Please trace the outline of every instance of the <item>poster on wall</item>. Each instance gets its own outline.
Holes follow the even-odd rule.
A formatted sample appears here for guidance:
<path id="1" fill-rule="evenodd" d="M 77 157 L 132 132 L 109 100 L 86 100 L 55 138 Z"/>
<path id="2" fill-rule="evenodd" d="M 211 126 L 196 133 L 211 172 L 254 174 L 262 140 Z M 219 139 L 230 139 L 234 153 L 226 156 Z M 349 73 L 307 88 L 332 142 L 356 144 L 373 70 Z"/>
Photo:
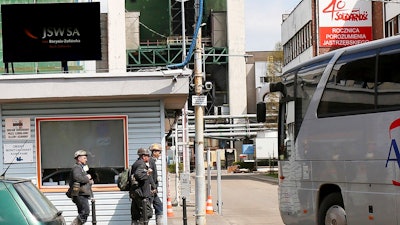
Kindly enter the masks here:
<path id="1" fill-rule="evenodd" d="M 30 138 L 31 137 L 30 128 L 30 119 L 31 118 L 28 117 L 24 118 L 5 118 L 5 138 L 8 140 L 25 140 Z"/>
<path id="2" fill-rule="evenodd" d="M 33 143 L 15 143 L 13 144 L 4 144 L 3 149 L 4 163 L 29 163 L 33 162 Z"/>
<path id="3" fill-rule="evenodd" d="M 372 5 L 371 1 L 359 0 L 319 0 L 319 31 L 320 47 L 344 47 L 364 43 L 372 40 Z"/>

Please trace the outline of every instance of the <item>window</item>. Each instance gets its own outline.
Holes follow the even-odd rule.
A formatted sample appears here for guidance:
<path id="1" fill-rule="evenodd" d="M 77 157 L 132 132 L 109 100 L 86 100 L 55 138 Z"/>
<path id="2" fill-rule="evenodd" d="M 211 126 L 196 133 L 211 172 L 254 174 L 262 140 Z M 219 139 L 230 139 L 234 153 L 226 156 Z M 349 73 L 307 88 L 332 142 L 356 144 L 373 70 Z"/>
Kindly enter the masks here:
<path id="1" fill-rule="evenodd" d="M 393 109 L 398 109 L 400 106 L 400 72 L 398 69 L 398 65 L 400 61 L 400 45 L 393 45 L 382 49 L 379 58 L 379 64 L 377 90 L 378 95 L 377 100 L 377 107 L 380 109 L 386 109 L 384 110 Z"/>
<path id="2" fill-rule="evenodd" d="M 302 118 L 304 117 L 309 104 L 318 84 L 321 77 L 330 59 L 321 61 L 300 69 L 297 75 L 297 97 L 301 102 L 301 112 Z"/>
<path id="3" fill-rule="evenodd" d="M 365 52 L 349 54 L 341 56 L 335 65 L 331 73 L 318 108 L 318 115 L 323 117 L 329 115 L 338 115 L 353 114 L 363 112 L 374 109 L 374 104 L 375 96 L 374 89 L 376 57 L 376 50 L 371 51 L 365 51 Z"/>
<path id="4" fill-rule="evenodd" d="M 89 172 L 94 180 L 95 184 L 115 184 L 115 178 L 122 170 L 128 166 L 127 157 L 127 116 L 105 116 L 103 117 L 80 117 L 58 118 L 36 118 L 38 156 L 41 157 L 37 160 L 38 164 L 39 187 L 46 186 L 53 186 L 68 185 L 70 178 L 70 170 L 75 162 L 73 156 L 75 151 L 82 149 L 87 151 L 88 157 Z"/>
<path id="5" fill-rule="evenodd" d="M 13 185 L 15 189 L 29 210 L 38 220 L 43 221 L 51 221 L 57 215 L 58 211 L 50 201 L 30 182 L 19 182 Z"/>
<path id="6" fill-rule="evenodd" d="M 394 36 L 395 33 L 394 28 L 394 20 L 392 20 L 394 19 L 390 20 L 387 22 L 386 23 L 386 37 L 389 37 Z"/>

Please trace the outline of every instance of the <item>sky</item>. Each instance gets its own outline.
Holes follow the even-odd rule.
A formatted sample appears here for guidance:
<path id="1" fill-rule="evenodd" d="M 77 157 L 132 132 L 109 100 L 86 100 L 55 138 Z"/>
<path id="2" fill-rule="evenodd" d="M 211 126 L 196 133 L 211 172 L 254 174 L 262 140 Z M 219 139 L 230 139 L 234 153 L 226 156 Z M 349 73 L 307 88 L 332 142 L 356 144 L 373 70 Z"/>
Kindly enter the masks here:
<path id="1" fill-rule="evenodd" d="M 282 14 L 289 14 L 297 5 L 302 0 L 245 0 L 245 25 L 246 51 L 270 51 L 274 50 L 276 43 L 280 42 L 281 36 L 281 30 Z"/>

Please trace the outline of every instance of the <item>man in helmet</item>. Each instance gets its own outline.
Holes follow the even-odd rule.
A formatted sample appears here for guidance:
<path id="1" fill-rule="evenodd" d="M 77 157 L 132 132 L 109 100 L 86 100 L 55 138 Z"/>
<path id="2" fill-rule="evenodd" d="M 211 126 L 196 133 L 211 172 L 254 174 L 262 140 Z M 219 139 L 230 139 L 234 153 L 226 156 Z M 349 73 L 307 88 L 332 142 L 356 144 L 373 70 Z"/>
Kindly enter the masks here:
<path id="1" fill-rule="evenodd" d="M 158 182 L 158 178 L 156 161 L 158 160 L 161 154 L 162 148 L 160 144 L 156 143 L 150 145 L 149 150 L 151 151 L 152 155 L 152 156 L 149 161 L 149 166 L 152 170 L 152 177 L 154 182 L 154 186 L 152 188 L 152 192 L 151 201 L 153 205 L 155 211 L 156 219 L 156 225 L 162 225 L 163 223 L 162 219 L 163 213 L 163 205 L 158 195 L 157 196 Z"/>
<path id="2" fill-rule="evenodd" d="M 152 212 L 150 200 L 151 193 L 151 189 L 152 181 L 151 176 L 152 170 L 148 166 L 149 161 L 150 157 L 150 151 L 147 149 L 139 148 L 137 152 L 139 157 L 132 166 L 131 170 L 137 184 L 130 192 L 130 195 L 132 199 L 131 207 L 131 211 L 132 225 L 143 225 L 148 223 L 148 219 L 152 217 Z M 147 217 L 144 216 L 144 210 L 146 210 Z M 145 208 L 142 206 L 145 205 Z"/>
<path id="3" fill-rule="evenodd" d="M 89 202 L 89 198 L 91 195 L 92 189 L 91 191 L 91 186 L 93 182 L 91 175 L 87 173 L 88 169 L 87 162 L 87 152 L 83 150 L 79 150 L 74 153 L 74 158 L 76 161 L 75 165 L 72 167 L 70 175 L 71 178 L 69 184 L 72 201 L 76 204 L 78 212 L 78 216 L 74 219 L 71 225 L 81 225 L 86 222 L 90 212 Z"/>

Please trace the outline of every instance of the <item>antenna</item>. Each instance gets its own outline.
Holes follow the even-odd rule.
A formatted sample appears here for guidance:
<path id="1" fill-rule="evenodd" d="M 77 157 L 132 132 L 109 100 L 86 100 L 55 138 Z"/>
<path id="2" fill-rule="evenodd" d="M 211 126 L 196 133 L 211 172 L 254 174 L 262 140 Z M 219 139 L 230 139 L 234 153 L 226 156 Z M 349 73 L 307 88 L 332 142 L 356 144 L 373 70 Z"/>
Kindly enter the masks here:
<path id="1" fill-rule="evenodd" d="M 16 158 L 19 154 L 22 149 L 28 140 L 25 140 L 25 141 L 18 151 L 16 155 L 14 157 L 12 161 L 8 166 L 4 172 L 0 175 L 1 178 L 5 177 L 5 175 L 8 170 L 13 163 Z"/>

